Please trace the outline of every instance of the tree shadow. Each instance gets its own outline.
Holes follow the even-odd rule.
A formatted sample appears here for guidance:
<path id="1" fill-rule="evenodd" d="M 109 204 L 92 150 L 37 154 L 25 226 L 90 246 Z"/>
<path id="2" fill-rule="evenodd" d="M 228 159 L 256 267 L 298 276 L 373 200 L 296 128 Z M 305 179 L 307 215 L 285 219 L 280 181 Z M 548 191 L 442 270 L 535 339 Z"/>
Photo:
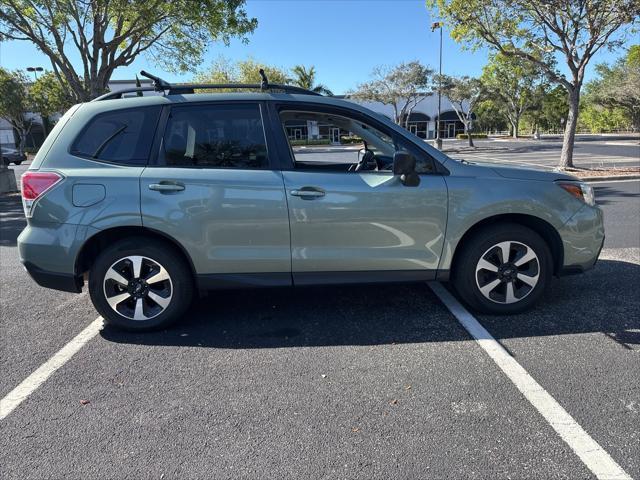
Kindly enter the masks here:
<path id="1" fill-rule="evenodd" d="M 124 332 L 107 326 L 100 334 L 111 342 L 149 345 L 239 349 L 399 344 L 470 340 L 468 335 L 438 301 L 426 284 L 406 285 L 343 286 L 215 292 L 206 298 L 199 300 L 179 324 L 168 330 L 143 334 Z M 632 348 L 640 344 L 640 335 L 635 330 L 640 328 L 640 302 L 635 294 L 640 288 L 640 266 L 628 262 L 605 260 L 598 263 L 596 269 L 583 275 L 556 279 L 540 304 L 531 312 L 509 317 L 481 316 L 482 321 L 497 338 L 526 337 L 602 332 Z"/>
<path id="2" fill-rule="evenodd" d="M 25 228 L 26 224 L 21 198 L 19 194 L 4 194 L 0 196 L 0 246 L 16 246 L 17 238 L 21 231 Z"/>

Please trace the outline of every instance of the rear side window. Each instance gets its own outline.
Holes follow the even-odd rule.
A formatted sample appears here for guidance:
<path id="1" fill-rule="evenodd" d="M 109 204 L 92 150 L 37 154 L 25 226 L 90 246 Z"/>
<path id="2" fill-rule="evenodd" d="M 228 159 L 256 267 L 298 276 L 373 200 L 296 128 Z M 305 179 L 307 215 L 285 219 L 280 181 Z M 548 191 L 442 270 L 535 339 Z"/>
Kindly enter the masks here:
<path id="1" fill-rule="evenodd" d="M 247 104 L 223 105 L 201 105 L 173 107 L 166 127 L 162 144 L 162 154 L 165 165 L 179 167 L 215 168 L 256 169 L 268 168 L 267 148 L 260 109 L 258 104 Z"/>
<path id="2" fill-rule="evenodd" d="M 150 152 L 160 110 L 160 107 L 144 107 L 140 108 L 120 110 L 99 114 L 92 119 L 75 141 L 71 149 L 71 154 L 126 165 L 146 165 Z"/>

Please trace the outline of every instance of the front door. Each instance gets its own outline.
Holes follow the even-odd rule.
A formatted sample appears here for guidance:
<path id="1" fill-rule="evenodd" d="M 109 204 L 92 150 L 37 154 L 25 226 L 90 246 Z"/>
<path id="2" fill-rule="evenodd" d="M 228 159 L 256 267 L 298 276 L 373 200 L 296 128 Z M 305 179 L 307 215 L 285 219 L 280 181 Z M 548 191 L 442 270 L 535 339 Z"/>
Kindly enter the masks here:
<path id="1" fill-rule="evenodd" d="M 178 241 L 190 256 L 201 284 L 210 287 L 241 284 L 290 284 L 290 243 L 288 214 L 281 172 L 270 167 L 260 105 L 253 103 L 223 104 L 172 106 L 163 135 L 158 164 L 147 167 L 142 174 L 140 183 L 142 218 L 144 226 L 158 231 Z"/>
<path id="2" fill-rule="evenodd" d="M 340 158 L 331 153 L 312 156 L 294 151 L 293 168 L 283 171 L 290 217 L 292 269 L 294 284 L 342 282 L 358 282 L 432 279 L 435 275 L 443 245 L 447 213 L 447 193 L 444 179 L 433 171 L 433 164 L 427 153 L 414 146 L 410 150 L 421 156 L 418 163 L 421 180 L 419 187 L 406 187 L 391 170 L 395 149 L 406 149 L 397 133 L 383 130 L 384 125 L 366 125 L 359 119 L 333 114 L 281 110 L 280 115 L 283 120 L 316 115 L 320 123 L 335 122 L 343 130 L 349 131 L 367 141 L 368 154 L 359 160 L 358 149 L 340 151 Z"/>
<path id="3" fill-rule="evenodd" d="M 340 144 L 340 129 L 338 128 L 332 128 L 331 131 L 331 143 L 334 144 Z"/>
<path id="4" fill-rule="evenodd" d="M 455 123 L 448 123 L 447 126 L 447 137 L 445 138 L 451 138 L 455 137 Z"/>

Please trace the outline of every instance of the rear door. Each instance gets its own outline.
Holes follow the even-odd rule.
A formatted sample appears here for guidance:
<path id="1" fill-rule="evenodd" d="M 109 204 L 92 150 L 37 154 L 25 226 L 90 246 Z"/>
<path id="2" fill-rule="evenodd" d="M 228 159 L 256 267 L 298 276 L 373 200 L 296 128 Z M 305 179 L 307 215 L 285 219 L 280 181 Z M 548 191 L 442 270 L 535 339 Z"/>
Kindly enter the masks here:
<path id="1" fill-rule="evenodd" d="M 282 174 L 271 166 L 271 158 L 262 115 L 263 106 L 258 102 L 215 103 L 171 106 L 166 114 L 158 147 L 158 158 L 141 175 L 141 205 L 143 225 L 169 236 L 178 241 L 191 257 L 202 287 L 249 285 L 287 285 L 291 283 L 291 269 L 289 223 Z"/>

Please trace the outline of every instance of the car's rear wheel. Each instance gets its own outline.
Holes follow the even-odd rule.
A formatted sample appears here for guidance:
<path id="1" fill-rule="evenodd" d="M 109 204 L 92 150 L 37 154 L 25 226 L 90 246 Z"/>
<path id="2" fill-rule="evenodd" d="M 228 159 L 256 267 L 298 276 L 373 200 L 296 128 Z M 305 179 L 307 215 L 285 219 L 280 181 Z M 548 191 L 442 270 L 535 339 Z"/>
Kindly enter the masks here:
<path id="1" fill-rule="evenodd" d="M 191 273 L 181 256 L 168 245 L 148 238 L 131 238 L 116 243 L 101 253 L 93 264 L 89 274 L 89 292 L 95 307 L 106 322 L 120 328 L 137 331 L 164 328 L 176 321 L 188 308 L 192 300 L 193 282 Z"/>
<path id="2" fill-rule="evenodd" d="M 460 257 L 456 261 L 452 279 L 455 289 L 465 302 L 478 311 L 496 314 L 509 314 L 522 312 L 533 306 L 543 294 L 552 276 L 553 263 L 549 248 L 544 240 L 533 230 L 517 224 L 498 224 L 480 230 L 464 244 Z"/>

